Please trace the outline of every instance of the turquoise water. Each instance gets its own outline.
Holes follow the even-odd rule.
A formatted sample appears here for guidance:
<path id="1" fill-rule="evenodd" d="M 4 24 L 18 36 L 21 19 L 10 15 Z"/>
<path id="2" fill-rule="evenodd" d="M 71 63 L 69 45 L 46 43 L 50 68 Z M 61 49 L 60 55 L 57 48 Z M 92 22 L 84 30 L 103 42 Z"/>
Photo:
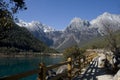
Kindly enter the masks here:
<path id="1" fill-rule="evenodd" d="M 46 56 L 41 56 L 43 57 L 39 57 L 27 58 L 0 58 L 0 77 L 7 76 L 18 73 L 20 73 L 31 70 L 35 69 L 39 67 L 39 63 L 42 61 L 43 62 L 47 65 L 54 64 L 61 62 L 63 60 L 61 56 L 54 57 Z M 29 77 L 27 77 L 25 78 L 20 80 L 36 80 L 37 76 L 37 74 L 33 75 Z"/>

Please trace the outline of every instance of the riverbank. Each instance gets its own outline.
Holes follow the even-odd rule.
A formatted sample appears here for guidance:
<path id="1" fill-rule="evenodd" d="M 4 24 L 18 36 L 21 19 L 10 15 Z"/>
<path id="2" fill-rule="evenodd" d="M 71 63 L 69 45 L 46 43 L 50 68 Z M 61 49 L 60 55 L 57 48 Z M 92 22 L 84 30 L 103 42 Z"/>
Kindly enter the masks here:
<path id="1" fill-rule="evenodd" d="M 8 57 L 16 57 L 14 58 L 19 57 L 19 58 L 22 57 L 34 57 L 45 56 L 49 56 L 53 57 L 58 56 L 63 56 L 63 54 L 61 53 L 36 53 L 30 52 L 32 53 L 28 52 L 21 52 L 19 53 L 0 53 L 0 58 L 3 57 L 1 58 Z"/>

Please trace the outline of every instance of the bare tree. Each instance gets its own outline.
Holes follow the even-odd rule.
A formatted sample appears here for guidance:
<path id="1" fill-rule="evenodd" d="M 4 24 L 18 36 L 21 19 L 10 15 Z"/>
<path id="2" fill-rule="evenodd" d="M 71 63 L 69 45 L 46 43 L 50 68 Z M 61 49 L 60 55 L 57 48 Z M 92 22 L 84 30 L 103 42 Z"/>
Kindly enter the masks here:
<path id="1" fill-rule="evenodd" d="M 108 41 L 110 49 L 114 54 L 115 55 L 117 55 L 119 52 L 119 47 L 117 45 L 117 36 L 115 34 L 116 28 L 115 30 L 115 25 L 110 23 L 111 22 L 105 22 L 107 23 L 103 23 L 104 34 L 106 35 L 106 40 Z"/>
<path id="2" fill-rule="evenodd" d="M 119 62 L 117 58 L 120 56 L 118 56 L 119 54 L 119 48 L 117 44 L 117 37 L 115 33 L 116 30 L 117 32 L 117 29 L 115 27 L 117 26 L 109 22 L 105 22 L 101 24 L 103 24 L 103 32 L 107 41 L 108 41 L 108 45 L 110 49 L 113 53 L 114 58 L 116 58 L 116 62 L 113 61 L 113 58 L 112 61 L 113 64 L 112 65 L 113 68 L 117 68 L 117 64 L 115 64 Z"/>

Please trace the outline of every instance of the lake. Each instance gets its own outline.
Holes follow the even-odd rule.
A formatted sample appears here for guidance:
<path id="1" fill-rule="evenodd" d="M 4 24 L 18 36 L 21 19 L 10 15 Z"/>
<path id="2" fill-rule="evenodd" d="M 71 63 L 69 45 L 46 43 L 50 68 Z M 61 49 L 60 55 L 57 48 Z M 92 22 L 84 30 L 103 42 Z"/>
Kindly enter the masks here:
<path id="1" fill-rule="evenodd" d="M 23 57 L 25 58 L 0 58 L 0 77 L 6 76 L 18 73 L 20 73 L 31 70 L 35 69 L 39 67 L 39 63 L 42 62 L 43 62 L 47 65 L 54 64 L 61 62 L 63 60 L 62 57 L 62 56 L 51 57 L 49 56 L 44 56 L 40 57 L 33 57 L 29 58 L 31 57 L 27 58 Z M 33 75 L 32 76 L 21 79 L 22 80 L 36 80 L 37 76 L 37 74 Z"/>

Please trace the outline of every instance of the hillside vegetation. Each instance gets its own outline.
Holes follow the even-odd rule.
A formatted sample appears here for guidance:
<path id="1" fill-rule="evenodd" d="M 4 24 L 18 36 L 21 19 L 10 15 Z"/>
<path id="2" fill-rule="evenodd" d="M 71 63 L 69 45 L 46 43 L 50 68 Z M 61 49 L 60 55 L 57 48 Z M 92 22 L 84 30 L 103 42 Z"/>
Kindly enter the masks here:
<path id="1" fill-rule="evenodd" d="M 106 40 L 107 35 L 105 36 L 97 37 L 85 43 L 81 46 L 79 47 L 88 48 L 104 48 L 108 47 L 109 43 L 107 39 Z M 117 31 L 112 34 L 115 36 L 118 48 L 119 46 L 120 48 L 120 30 Z"/>
<path id="2" fill-rule="evenodd" d="M 0 53 L 9 53 L 13 52 L 11 53 L 16 52 L 57 52 L 54 50 L 49 48 L 42 42 L 34 37 L 27 29 L 20 27 L 16 25 L 15 25 L 12 27 L 4 30 L 3 31 L 1 27 L 0 30 L 1 28 L 0 37 Z"/>

